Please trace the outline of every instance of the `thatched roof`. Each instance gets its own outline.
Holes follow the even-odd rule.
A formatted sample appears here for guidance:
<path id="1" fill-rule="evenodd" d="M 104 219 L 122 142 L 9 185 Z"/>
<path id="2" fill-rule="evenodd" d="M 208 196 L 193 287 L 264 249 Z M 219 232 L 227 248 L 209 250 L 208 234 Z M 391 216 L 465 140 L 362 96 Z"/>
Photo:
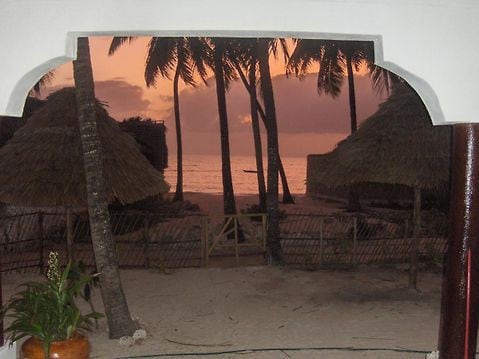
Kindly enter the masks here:
<path id="1" fill-rule="evenodd" d="M 28 97 L 25 104 L 22 117 L 0 116 L 0 147 L 4 145 L 7 141 L 11 139 L 16 131 L 23 126 L 24 126 L 27 120 L 33 113 L 44 105 L 45 101 L 32 97 Z"/>
<path id="2" fill-rule="evenodd" d="M 377 112 L 365 121 L 357 131 L 341 143 L 331 152 L 316 158 L 314 168 L 309 171 L 311 186 L 315 184 L 330 187 L 337 187 L 348 186 L 355 183 L 377 183 L 397 185 L 417 186 L 423 189 L 443 189 L 449 180 L 450 147 L 451 131 L 450 126 L 433 126 L 427 111 L 418 95 L 407 84 L 398 84 L 394 90 L 388 100 L 381 104 Z"/>
<path id="3" fill-rule="evenodd" d="M 0 202 L 21 206 L 70 206 L 80 208 L 86 207 L 87 196 L 80 137 L 77 116 L 75 92 L 74 88 L 66 88 L 51 94 L 43 107 L 32 115 L 25 126 L 18 130 L 7 144 L 0 149 Z M 132 203 L 150 196 L 169 191 L 169 187 L 161 173 L 154 169 L 140 152 L 134 139 L 120 129 L 101 104 L 96 102 L 98 129 L 103 148 L 104 175 L 109 202 L 117 200 L 123 203 Z"/>

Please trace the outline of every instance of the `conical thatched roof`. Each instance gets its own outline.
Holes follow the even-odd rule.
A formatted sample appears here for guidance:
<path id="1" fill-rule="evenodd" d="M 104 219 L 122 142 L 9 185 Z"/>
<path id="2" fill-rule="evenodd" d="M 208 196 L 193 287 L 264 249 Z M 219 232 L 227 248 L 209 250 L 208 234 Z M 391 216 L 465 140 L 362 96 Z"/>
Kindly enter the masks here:
<path id="1" fill-rule="evenodd" d="M 11 139 L 16 131 L 23 126 L 24 126 L 28 118 L 36 111 L 44 105 L 45 101 L 32 97 L 27 97 L 23 111 L 22 117 L 0 116 L 0 147 L 4 145 L 7 141 Z"/>
<path id="2" fill-rule="evenodd" d="M 388 100 L 381 104 L 377 112 L 365 121 L 357 131 L 341 143 L 330 153 L 317 157 L 314 170 L 310 171 L 310 177 L 311 185 L 322 185 L 328 187 L 337 187 L 348 186 L 354 183 L 377 183 L 397 185 L 416 186 L 423 189 L 442 189 L 448 183 L 449 177 L 450 149 L 451 130 L 449 126 L 433 126 L 426 109 L 418 95 L 407 84 L 398 84 Z"/>
<path id="3" fill-rule="evenodd" d="M 10 141 L 0 149 L 0 201 L 9 204 L 32 207 L 41 206 L 70 206 L 80 208 L 86 207 L 86 186 L 80 137 L 77 116 L 75 92 L 74 88 L 65 88 L 50 95 L 46 103 L 41 109 L 34 113 L 25 126 L 18 130 Z M 150 196 L 167 192 L 169 187 L 161 173 L 154 169 L 140 152 L 134 139 L 122 131 L 98 101 L 97 106 L 98 130 L 103 148 L 104 175 L 109 202 L 117 200 L 123 203 L 132 203 Z"/>

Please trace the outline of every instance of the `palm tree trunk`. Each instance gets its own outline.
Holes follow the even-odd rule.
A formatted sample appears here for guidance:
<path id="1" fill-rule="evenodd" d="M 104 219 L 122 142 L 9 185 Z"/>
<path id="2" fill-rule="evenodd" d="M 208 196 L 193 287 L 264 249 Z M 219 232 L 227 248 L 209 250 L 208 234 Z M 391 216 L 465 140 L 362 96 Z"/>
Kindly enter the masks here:
<path id="1" fill-rule="evenodd" d="M 73 66 L 76 92 L 78 117 L 86 179 L 90 228 L 93 247 L 100 282 L 101 294 L 109 327 L 109 337 L 115 339 L 124 336 L 132 335 L 137 328 L 131 317 L 121 283 L 116 252 L 112 236 L 103 173 L 102 148 L 97 129 L 95 106 L 95 97 L 88 38 L 78 38 L 78 45 L 77 60 L 73 62 Z"/>
<path id="2" fill-rule="evenodd" d="M 180 74 L 179 70 L 177 65 L 173 83 L 174 101 L 175 124 L 177 145 L 177 176 L 176 191 L 174 196 L 173 201 L 184 201 L 183 192 L 183 168 L 182 145 L 182 136 L 180 116 L 179 99 L 179 93 L 178 86 Z"/>
<path id="3" fill-rule="evenodd" d="M 294 198 L 291 194 L 290 192 L 288 183 L 286 173 L 283 166 L 280 154 L 279 153 L 279 144 L 278 147 L 278 168 L 280 176 L 282 186 L 283 190 L 283 198 L 282 202 L 285 204 L 293 204 L 295 203 Z M 258 100 L 256 100 L 258 105 L 258 111 L 261 117 L 266 129 L 266 115 L 264 111 L 261 107 Z"/>
<path id="4" fill-rule="evenodd" d="M 346 56 L 347 73 L 348 81 L 349 101 L 350 113 L 351 133 L 357 132 L 357 125 L 356 102 L 355 91 L 354 76 L 352 64 L 352 60 L 351 55 L 347 53 Z M 354 185 L 349 187 L 348 208 L 349 211 L 360 211 L 361 208 L 358 191 Z"/>
<path id="5" fill-rule="evenodd" d="M 216 89 L 218 106 L 220 129 L 221 143 L 222 165 L 223 196 L 224 208 L 224 214 L 236 214 L 236 210 L 230 160 L 230 152 L 227 111 L 226 100 L 226 89 L 224 80 L 223 65 L 223 46 L 220 39 L 216 44 L 214 52 L 214 70 L 216 82 Z"/>
<path id="6" fill-rule="evenodd" d="M 256 91 L 256 86 L 252 87 L 251 82 L 247 80 L 244 74 L 239 65 L 235 62 L 234 64 L 241 79 L 245 87 L 250 93 L 250 98 L 255 101 L 255 104 L 257 111 L 262 119 L 263 123 L 266 129 L 266 115 L 260 103 L 257 98 Z M 282 163 L 280 154 L 278 152 L 279 166 L 279 172 L 282 184 L 283 192 L 283 203 L 287 204 L 291 204 L 295 203 L 293 198 L 290 192 L 286 174 Z M 254 88 L 254 96 L 251 92 Z"/>
<path id="7" fill-rule="evenodd" d="M 270 72 L 269 62 L 268 39 L 262 39 L 258 42 L 259 66 L 261 81 L 261 87 L 263 95 L 265 107 L 268 155 L 267 200 L 267 214 L 268 218 L 267 237 L 268 248 L 272 263 L 279 265 L 284 263 L 280 239 L 279 218 L 278 183 L 279 160 L 277 123 L 273 90 Z"/>
<path id="8" fill-rule="evenodd" d="M 356 104 L 355 91 L 354 76 L 351 57 L 348 53 L 346 56 L 347 74 L 348 79 L 349 101 L 350 112 L 351 128 L 351 133 L 357 132 L 357 123 Z"/>
<path id="9" fill-rule="evenodd" d="M 289 189 L 285 171 L 283 165 L 283 164 L 280 156 L 278 152 L 279 170 L 279 172 L 281 180 L 283 192 L 283 198 L 282 203 L 285 204 L 294 204 L 295 202 L 293 197 Z"/>
<path id="10" fill-rule="evenodd" d="M 259 212 L 266 212 L 266 187 L 264 173 L 262 149 L 261 137 L 258 114 L 258 108 L 256 98 L 257 98 L 256 89 L 256 67 L 257 63 L 256 59 L 253 59 L 249 71 L 249 91 L 251 114 L 253 136 L 255 149 L 255 153 L 257 172 L 257 176 L 259 200 Z M 238 70 L 242 73 L 241 69 Z"/>

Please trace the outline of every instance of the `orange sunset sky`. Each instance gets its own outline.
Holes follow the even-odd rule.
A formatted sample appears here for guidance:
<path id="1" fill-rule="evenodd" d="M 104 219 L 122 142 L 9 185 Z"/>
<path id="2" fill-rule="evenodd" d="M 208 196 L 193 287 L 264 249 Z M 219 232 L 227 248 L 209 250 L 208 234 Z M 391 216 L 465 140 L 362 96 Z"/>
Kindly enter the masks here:
<path id="1" fill-rule="evenodd" d="M 293 76 L 286 78 L 283 59 L 279 56 L 278 60 L 271 60 L 271 65 L 280 136 L 280 148 L 283 156 L 305 156 L 311 153 L 323 153 L 332 149 L 336 143 L 349 133 L 349 113 L 347 85 L 344 86 L 341 96 L 335 100 L 325 95 L 319 96 L 316 89 L 316 75 L 312 73 L 301 80 Z M 92 62 L 94 72 L 96 96 L 107 104 L 110 115 L 119 121 L 131 116 L 141 116 L 164 121 L 168 129 L 167 138 L 170 154 L 175 154 L 174 127 L 172 108 L 172 81 L 159 78 L 156 88 L 147 88 L 144 81 L 144 63 L 146 55 L 146 48 L 149 38 L 144 37 L 122 47 L 111 57 L 107 55 L 111 37 L 95 37 L 90 39 Z M 180 104 L 183 128 L 185 154 L 220 154 L 219 131 L 214 79 L 209 79 L 209 86 L 201 85 L 196 88 L 180 86 Z M 249 101 L 243 85 L 238 81 L 233 83 L 227 95 L 231 148 L 232 155 L 253 155 L 253 144 L 249 119 Z M 356 85 L 358 120 L 362 120 L 374 113 L 382 99 L 373 92 L 369 78 L 363 70 L 355 77 Z M 56 70 L 54 79 L 43 92 L 43 96 L 59 88 L 72 85 L 72 66 L 69 62 Z"/>

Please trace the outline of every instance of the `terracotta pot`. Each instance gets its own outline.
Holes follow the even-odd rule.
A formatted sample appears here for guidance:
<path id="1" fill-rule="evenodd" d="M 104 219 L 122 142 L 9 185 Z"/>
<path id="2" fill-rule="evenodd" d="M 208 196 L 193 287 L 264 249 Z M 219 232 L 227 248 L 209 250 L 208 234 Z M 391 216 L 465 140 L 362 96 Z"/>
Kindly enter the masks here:
<path id="1" fill-rule="evenodd" d="M 50 359 L 89 359 L 89 343 L 87 338 L 77 333 L 70 339 L 63 341 L 52 342 L 50 352 Z M 42 343 L 41 341 L 32 337 L 23 343 L 21 350 L 21 359 L 45 359 Z"/>

